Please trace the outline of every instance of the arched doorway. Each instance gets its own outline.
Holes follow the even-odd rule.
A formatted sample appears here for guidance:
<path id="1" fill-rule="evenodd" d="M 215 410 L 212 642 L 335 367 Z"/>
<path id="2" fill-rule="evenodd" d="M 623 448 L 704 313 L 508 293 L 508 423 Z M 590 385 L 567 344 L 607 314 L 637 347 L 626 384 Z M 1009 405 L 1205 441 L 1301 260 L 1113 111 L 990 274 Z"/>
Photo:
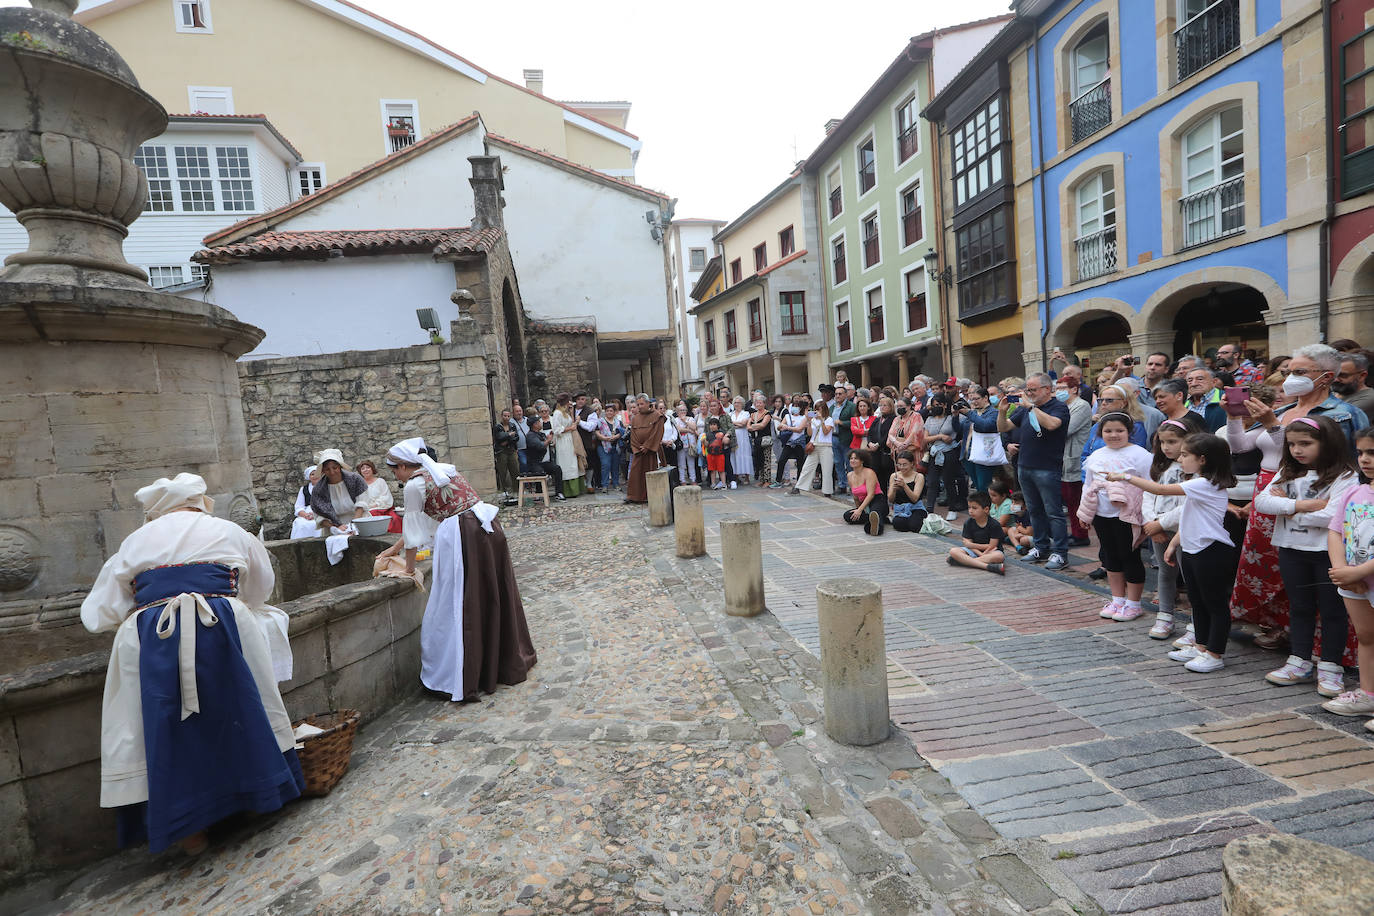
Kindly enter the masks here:
<path id="1" fill-rule="evenodd" d="M 1259 291 L 1249 286 L 1223 283 L 1193 291 L 1193 296 L 1182 303 L 1173 317 L 1174 347 L 1177 354 L 1209 355 L 1225 343 L 1241 343 L 1241 350 L 1252 350 L 1261 358 L 1268 355 L 1268 331 L 1265 321 L 1267 302 Z"/>
<path id="2" fill-rule="evenodd" d="M 510 281 L 505 279 L 502 288 L 502 310 L 505 329 L 505 347 L 510 388 L 513 397 L 522 403 L 527 403 L 528 383 L 526 372 L 524 337 L 524 322 L 522 312 L 517 303 Z"/>
<path id="3" fill-rule="evenodd" d="M 1059 348 L 1067 355 L 1076 359 L 1085 370 L 1085 374 L 1111 364 L 1116 358 L 1130 353 L 1129 335 L 1132 329 L 1126 317 L 1117 310 L 1089 307 L 1059 319 L 1049 339 L 1050 348 Z"/>

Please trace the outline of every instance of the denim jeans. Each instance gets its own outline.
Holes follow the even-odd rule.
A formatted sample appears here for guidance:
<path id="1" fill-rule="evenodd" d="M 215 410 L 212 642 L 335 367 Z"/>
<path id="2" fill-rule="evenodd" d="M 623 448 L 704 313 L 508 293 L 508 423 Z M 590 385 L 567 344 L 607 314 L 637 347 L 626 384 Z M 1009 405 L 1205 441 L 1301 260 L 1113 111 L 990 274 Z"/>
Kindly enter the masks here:
<path id="1" fill-rule="evenodd" d="M 972 462 L 965 462 L 964 466 L 968 474 L 971 492 L 986 492 L 995 475 L 998 468 L 976 464 Z"/>
<path id="2" fill-rule="evenodd" d="M 619 485 L 619 452 L 616 444 L 601 443 L 598 447 L 601 455 L 600 466 L 600 477 L 599 486 L 603 488 L 609 486 L 614 487 Z"/>
<path id="3" fill-rule="evenodd" d="M 1066 559 L 1069 546 L 1067 524 L 1060 485 L 1062 472 L 1059 468 L 1049 470 L 1020 467 L 1019 474 L 1025 505 L 1030 517 L 1033 530 L 1034 547 L 1044 556 L 1047 552 L 1063 555 Z"/>
<path id="4" fill-rule="evenodd" d="M 847 490 L 847 480 L 849 447 L 840 445 L 837 439 L 832 442 L 834 469 L 834 479 L 836 492 L 843 492 Z"/>

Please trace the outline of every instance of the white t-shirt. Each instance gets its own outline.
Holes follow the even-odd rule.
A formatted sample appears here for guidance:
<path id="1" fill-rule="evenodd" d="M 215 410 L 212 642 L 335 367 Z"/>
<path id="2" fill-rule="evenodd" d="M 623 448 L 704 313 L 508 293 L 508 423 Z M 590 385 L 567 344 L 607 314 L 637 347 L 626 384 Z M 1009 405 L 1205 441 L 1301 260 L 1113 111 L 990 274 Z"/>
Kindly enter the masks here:
<path id="1" fill-rule="evenodd" d="M 1224 517 L 1228 503 L 1226 490 L 1218 487 L 1205 478 L 1198 477 L 1180 482 L 1184 492 L 1184 503 L 1179 523 L 1180 547 L 1184 553 L 1195 554 L 1214 543 L 1222 543 L 1231 546 L 1235 546 L 1223 525 Z"/>
<path id="2" fill-rule="evenodd" d="M 833 418 L 823 418 L 817 417 L 810 420 L 811 440 L 815 446 L 832 444 L 835 422 Z"/>
<path id="3" fill-rule="evenodd" d="M 1131 442 L 1120 448 L 1103 447 L 1093 452 L 1083 463 L 1084 472 L 1090 479 L 1099 473 L 1126 472 L 1136 476 L 1149 478 L 1152 461 L 1152 456 L 1150 452 Z M 1108 488 L 1104 486 L 1096 490 L 1098 516 L 1114 518 L 1119 517 L 1121 507 L 1111 501 Z"/>

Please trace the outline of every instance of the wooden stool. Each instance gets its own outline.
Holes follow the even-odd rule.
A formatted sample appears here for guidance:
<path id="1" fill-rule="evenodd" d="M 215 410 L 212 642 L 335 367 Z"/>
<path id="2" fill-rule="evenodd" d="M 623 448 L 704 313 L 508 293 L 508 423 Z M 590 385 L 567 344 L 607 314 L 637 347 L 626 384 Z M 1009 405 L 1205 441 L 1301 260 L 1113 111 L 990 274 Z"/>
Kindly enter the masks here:
<path id="1" fill-rule="evenodd" d="M 547 489 L 546 476 L 522 476 L 518 478 L 517 508 L 523 508 L 527 485 L 537 487 L 538 495 L 542 495 L 544 507 L 550 506 L 550 499 Z"/>

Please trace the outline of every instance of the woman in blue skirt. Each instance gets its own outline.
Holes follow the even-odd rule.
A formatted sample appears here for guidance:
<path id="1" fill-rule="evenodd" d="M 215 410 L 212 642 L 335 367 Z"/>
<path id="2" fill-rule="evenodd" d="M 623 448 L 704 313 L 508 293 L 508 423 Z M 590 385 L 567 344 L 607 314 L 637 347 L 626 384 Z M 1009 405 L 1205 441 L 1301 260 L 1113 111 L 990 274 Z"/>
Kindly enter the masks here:
<path id="1" fill-rule="evenodd" d="M 305 784 L 294 749 L 293 731 L 276 683 L 292 675 L 285 614 L 265 604 L 275 582 L 269 557 L 262 543 L 233 523 L 210 515 L 213 506 L 201 477 L 184 473 L 140 489 L 136 495 L 145 512 L 146 523 L 130 535 L 103 567 L 81 610 L 82 623 L 93 632 L 115 630 L 104 696 L 102 731 L 101 807 L 117 807 L 121 846 L 146 841 L 154 853 L 178 841 L 193 854 L 206 846 L 205 828 L 238 811 L 272 812 L 300 794 Z"/>

